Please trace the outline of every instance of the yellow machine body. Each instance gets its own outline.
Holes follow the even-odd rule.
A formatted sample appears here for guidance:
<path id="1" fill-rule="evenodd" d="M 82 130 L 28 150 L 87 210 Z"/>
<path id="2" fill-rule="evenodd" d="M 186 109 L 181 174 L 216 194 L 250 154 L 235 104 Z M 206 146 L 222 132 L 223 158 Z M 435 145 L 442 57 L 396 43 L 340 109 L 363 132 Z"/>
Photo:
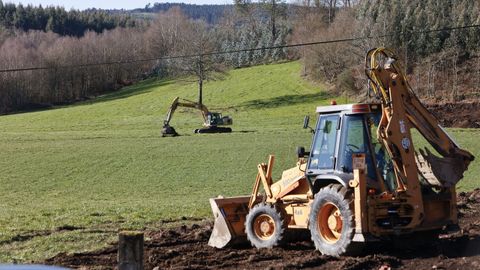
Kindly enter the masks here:
<path id="1" fill-rule="evenodd" d="M 272 182 L 271 173 L 275 157 L 271 154 L 268 164 L 263 163 L 258 165 L 258 172 L 255 183 L 253 188 L 252 195 L 226 198 L 220 197 L 210 199 L 210 203 L 215 220 L 214 227 L 208 244 L 213 247 L 222 248 L 229 244 L 241 242 L 246 240 L 245 233 L 245 218 L 251 208 L 259 202 L 264 201 L 274 204 L 281 201 L 284 205 L 283 208 L 288 216 L 287 222 L 289 228 L 301 228 L 306 229 L 308 225 L 308 221 L 309 205 L 313 198 L 310 186 L 305 176 L 305 169 L 306 165 L 304 159 L 300 159 L 297 166 L 283 172 L 281 179 L 274 183 Z M 261 183 L 263 186 L 263 190 L 269 195 L 259 195 Z"/>
<path id="2" fill-rule="evenodd" d="M 316 108 L 319 115 L 311 152 L 301 152 L 296 166 L 283 172 L 281 179 L 274 182 L 271 177 L 275 158 L 270 155 L 268 163 L 258 164 L 258 172 L 250 195 L 231 198 L 216 198 L 210 200 L 216 222 L 208 245 L 220 248 L 236 241 L 244 241 L 250 233 L 250 242 L 257 247 L 268 247 L 278 244 L 285 229 L 309 229 L 316 246 L 322 253 L 335 256 L 343 254 L 356 242 L 365 242 L 395 235 L 407 234 L 420 231 L 431 231 L 457 225 L 456 194 L 455 186 L 474 159 L 472 153 L 460 148 L 439 124 L 437 120 L 421 103 L 410 88 L 406 79 L 395 62 L 396 56 L 388 49 L 380 48 L 369 51 L 367 55 L 366 73 L 370 81 L 370 86 L 381 103 L 338 105 Z M 316 141 L 326 140 L 331 131 L 335 134 L 334 146 L 337 152 L 328 159 L 336 163 L 340 151 L 351 153 L 351 168 L 342 168 L 332 165 L 333 175 L 312 172 L 310 165 L 319 163 L 313 156 L 321 155 L 325 149 L 316 147 Z M 351 143 L 345 141 L 342 125 L 346 125 L 350 116 L 361 117 L 368 143 L 358 148 L 354 153 Z M 411 129 L 417 130 L 434 149 L 415 149 Z M 381 149 L 385 154 L 383 158 L 391 165 L 380 170 L 378 159 L 376 149 Z M 338 113 L 337 124 L 321 124 L 322 115 L 330 116 Z M 371 115 L 379 116 L 378 127 L 372 133 L 367 126 L 373 127 Z M 344 173 L 351 169 L 350 174 Z"/>

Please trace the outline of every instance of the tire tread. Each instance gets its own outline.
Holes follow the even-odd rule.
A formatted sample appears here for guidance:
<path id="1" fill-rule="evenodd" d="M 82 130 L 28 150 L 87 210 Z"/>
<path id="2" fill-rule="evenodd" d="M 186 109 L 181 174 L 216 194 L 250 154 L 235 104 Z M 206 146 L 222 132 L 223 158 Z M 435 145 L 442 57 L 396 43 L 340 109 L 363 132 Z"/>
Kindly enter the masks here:
<path id="1" fill-rule="evenodd" d="M 320 251 L 323 254 L 337 257 L 343 255 L 353 254 L 358 253 L 359 247 L 361 244 L 352 242 L 355 231 L 354 214 L 352 211 L 351 207 L 353 199 L 352 196 L 352 192 L 340 184 L 330 184 L 320 190 L 315 196 L 312 206 L 310 216 L 309 228 L 311 233 L 311 238 L 315 245 L 316 249 Z M 329 244 L 323 241 L 317 229 L 317 217 L 320 206 L 323 205 L 322 201 L 329 201 L 332 200 L 338 200 L 340 205 L 337 205 L 342 213 L 344 225 L 348 225 L 342 231 L 342 236 L 335 244 Z"/>
<path id="2" fill-rule="evenodd" d="M 245 223 L 245 231 L 248 239 L 253 246 L 259 249 L 262 248 L 272 248 L 283 244 L 285 236 L 286 224 L 284 216 L 284 212 L 282 208 L 275 205 L 264 203 L 259 203 L 252 208 L 247 215 Z M 271 239 L 267 240 L 267 241 L 257 238 L 253 232 L 251 224 L 254 220 L 255 217 L 262 213 L 267 214 L 271 216 L 275 221 L 277 230 Z"/>

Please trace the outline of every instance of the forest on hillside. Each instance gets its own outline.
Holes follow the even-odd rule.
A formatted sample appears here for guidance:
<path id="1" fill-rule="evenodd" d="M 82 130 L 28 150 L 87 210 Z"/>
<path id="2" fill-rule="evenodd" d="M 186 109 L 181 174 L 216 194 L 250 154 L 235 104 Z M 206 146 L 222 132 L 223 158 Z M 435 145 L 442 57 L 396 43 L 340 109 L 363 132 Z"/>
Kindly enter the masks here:
<path id="1" fill-rule="evenodd" d="M 46 32 L 52 32 L 64 36 L 74 36 L 79 37 L 83 36 L 86 31 L 92 31 L 99 33 L 119 27 L 136 27 L 137 21 L 127 14 L 117 14 L 113 15 L 105 11 L 99 10 L 90 10 L 84 11 L 72 10 L 68 11 L 61 7 L 56 7 L 50 6 L 45 8 L 41 6 L 35 7 L 31 5 L 24 6 L 23 4 L 16 5 L 12 3 L 4 3 L 0 0 L 0 28 L 2 32 L 11 31 L 27 31 L 36 30 Z"/>
<path id="2" fill-rule="evenodd" d="M 153 4 L 131 12 L 158 12 L 155 19 L 146 21 L 127 15 L 133 13 L 95 10 L 77 11 L 51 7 L 44 8 L 0 3 L 0 70 L 36 67 L 41 69 L 0 73 L 0 114 L 73 102 L 115 90 L 145 78 L 191 76 L 202 85 L 204 81 L 218 78 L 230 69 L 289 60 L 301 60 L 304 66 L 302 73 L 306 78 L 330 83 L 334 92 L 339 95 L 346 95 L 354 99 L 364 98 L 366 82 L 363 72 L 364 53 L 372 47 L 385 46 L 393 48 L 405 64 L 405 69 L 417 94 L 424 99 L 448 98 L 453 100 L 476 99 L 480 96 L 480 27 L 448 30 L 456 26 L 480 25 L 480 3 L 475 0 L 422 1 L 418 0 L 298 0 L 294 4 L 279 0 L 234 0 L 231 6 L 210 6 Z M 348 42 L 282 49 L 282 45 L 340 39 L 353 37 L 359 40 Z M 167 58 L 182 55 L 199 55 L 214 51 L 233 51 L 238 53 L 207 55 L 184 58 Z M 246 48 L 261 48 L 249 52 Z"/>
<path id="3" fill-rule="evenodd" d="M 317 13 L 307 10 L 293 34 L 295 41 L 311 41 L 321 39 L 332 39 L 349 37 L 384 36 L 351 42 L 306 48 L 302 53 L 306 72 L 316 78 L 329 81 L 335 84 L 337 92 L 355 95 L 366 87 L 363 66 L 365 52 L 372 48 L 382 46 L 394 49 L 404 64 L 407 73 L 417 95 L 425 99 L 444 99 L 459 100 L 480 97 L 480 27 L 453 30 L 448 29 L 463 26 L 480 25 L 480 2 L 475 0 L 419 1 L 396 0 L 392 1 L 378 0 L 360 1 L 352 8 L 341 8 L 333 10 L 334 19 L 329 21 L 327 13 L 321 23 L 317 17 Z"/>
<path id="4" fill-rule="evenodd" d="M 174 7 L 179 7 L 184 14 L 188 17 L 195 20 L 203 20 L 209 24 L 215 24 L 219 23 L 226 12 L 230 12 L 234 9 L 234 5 L 203 5 L 176 3 L 156 3 L 152 4 L 149 4 L 142 8 L 135 9 L 127 12 L 131 14 L 138 13 L 155 13 L 164 12 L 169 10 Z"/>

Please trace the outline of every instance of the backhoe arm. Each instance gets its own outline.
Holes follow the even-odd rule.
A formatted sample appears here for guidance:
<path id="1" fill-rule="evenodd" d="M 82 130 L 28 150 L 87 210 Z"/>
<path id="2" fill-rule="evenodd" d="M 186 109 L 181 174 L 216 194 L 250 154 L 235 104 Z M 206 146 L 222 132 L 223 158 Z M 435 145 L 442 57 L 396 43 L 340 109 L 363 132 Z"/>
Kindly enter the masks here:
<path id="1" fill-rule="evenodd" d="M 400 68 L 396 63 L 396 58 L 392 51 L 379 47 L 368 52 L 366 62 L 366 73 L 370 80 L 370 85 L 376 96 L 382 100 L 383 113 L 378 135 L 380 139 L 392 158 L 398 179 L 403 180 L 398 185 L 399 190 L 407 190 L 403 184 L 408 183 L 409 188 L 415 187 L 418 180 L 417 172 L 418 170 L 431 185 L 447 187 L 455 185 L 461 179 L 470 162 L 474 159 L 473 155 L 467 151 L 460 148 L 439 124 L 438 120 L 424 107 L 413 92 Z M 430 151 L 420 149 L 420 155 L 415 154 L 410 132 L 410 128 L 416 128 L 442 157 L 436 157 Z"/>

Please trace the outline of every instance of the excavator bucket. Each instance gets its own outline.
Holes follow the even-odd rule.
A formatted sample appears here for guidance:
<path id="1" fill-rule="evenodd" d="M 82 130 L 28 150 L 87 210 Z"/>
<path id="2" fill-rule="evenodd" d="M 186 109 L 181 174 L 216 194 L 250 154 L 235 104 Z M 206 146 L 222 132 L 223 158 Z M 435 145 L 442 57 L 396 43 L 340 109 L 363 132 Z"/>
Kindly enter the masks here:
<path id="1" fill-rule="evenodd" d="M 417 166 L 419 171 L 430 185 L 438 187 L 449 187 L 454 186 L 463 178 L 464 174 L 468 167 L 470 160 L 465 160 L 463 156 L 443 157 L 438 157 L 432 153 L 428 148 L 423 149 L 422 148 L 418 149 L 420 153 L 416 155 Z"/>
<path id="2" fill-rule="evenodd" d="M 175 130 L 174 128 L 167 124 L 163 126 L 162 131 L 162 137 L 174 137 L 179 135 Z"/>
<path id="3" fill-rule="evenodd" d="M 246 242 L 245 225 L 245 220 L 249 210 L 248 207 L 249 201 L 251 196 L 240 196 L 238 197 L 223 198 L 223 197 L 209 199 L 215 220 L 214 226 L 209 241 L 207 245 L 218 248 L 222 248 L 228 245 L 237 243 Z"/>

